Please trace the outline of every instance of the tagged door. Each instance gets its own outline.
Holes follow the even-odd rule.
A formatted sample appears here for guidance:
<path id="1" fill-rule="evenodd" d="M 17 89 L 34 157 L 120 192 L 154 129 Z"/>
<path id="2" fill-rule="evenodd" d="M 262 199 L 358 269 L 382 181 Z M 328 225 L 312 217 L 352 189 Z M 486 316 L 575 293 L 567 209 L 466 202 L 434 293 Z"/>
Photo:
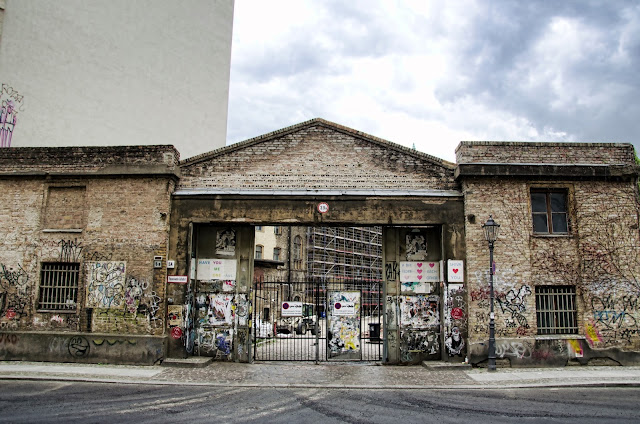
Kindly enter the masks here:
<path id="1" fill-rule="evenodd" d="M 328 360 L 362 360 L 361 341 L 361 295 L 360 291 L 353 291 L 341 290 L 328 292 L 328 300 L 327 347 L 327 352 Z"/>

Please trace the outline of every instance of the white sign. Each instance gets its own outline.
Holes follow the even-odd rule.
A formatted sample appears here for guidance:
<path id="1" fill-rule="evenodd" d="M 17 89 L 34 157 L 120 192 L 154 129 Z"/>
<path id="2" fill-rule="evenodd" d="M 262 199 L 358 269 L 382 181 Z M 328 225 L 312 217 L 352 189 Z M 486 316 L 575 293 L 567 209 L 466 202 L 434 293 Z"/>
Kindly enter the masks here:
<path id="1" fill-rule="evenodd" d="M 171 276 L 167 276 L 167 282 L 169 283 L 186 284 L 188 281 L 188 276 L 184 275 L 169 275 Z"/>
<path id="2" fill-rule="evenodd" d="M 321 214 L 327 213 L 329 210 L 329 206 L 326 202 L 322 202 L 318 204 L 317 209 Z"/>
<path id="3" fill-rule="evenodd" d="M 199 259 L 197 266 L 197 274 L 198 280 L 236 280 L 236 275 L 237 261 L 234 259 Z"/>
<path id="4" fill-rule="evenodd" d="M 195 279 L 196 277 L 196 261 L 193 259 L 191 259 L 190 262 L 190 277 L 191 279 Z"/>
<path id="5" fill-rule="evenodd" d="M 457 283 L 455 282 L 464 283 L 464 264 L 463 260 L 448 260 L 448 282 L 452 282 Z"/>
<path id="6" fill-rule="evenodd" d="M 355 302 L 342 301 L 334 302 L 333 316 L 356 316 L 356 311 Z"/>
<path id="7" fill-rule="evenodd" d="M 400 261 L 400 282 L 440 282 L 439 262 L 408 262 Z"/>
<path id="8" fill-rule="evenodd" d="M 302 317 L 303 302 L 282 302 L 281 309 L 281 317 Z"/>
<path id="9" fill-rule="evenodd" d="M 235 280 L 236 278 L 237 263 L 236 259 L 213 259 L 211 265 L 212 279 L 225 280 Z"/>

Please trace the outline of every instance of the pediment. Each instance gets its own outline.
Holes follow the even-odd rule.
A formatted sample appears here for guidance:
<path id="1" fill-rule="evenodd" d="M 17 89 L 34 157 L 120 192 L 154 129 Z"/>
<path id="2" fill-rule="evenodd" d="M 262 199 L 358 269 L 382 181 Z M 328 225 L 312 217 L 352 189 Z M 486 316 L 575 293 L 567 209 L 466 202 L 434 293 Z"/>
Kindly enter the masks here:
<path id="1" fill-rule="evenodd" d="M 182 178 L 177 189 L 294 190 L 458 190 L 454 175 L 455 165 L 443 160 L 355 130 L 321 119 L 314 119 L 182 161 L 180 165 Z"/>

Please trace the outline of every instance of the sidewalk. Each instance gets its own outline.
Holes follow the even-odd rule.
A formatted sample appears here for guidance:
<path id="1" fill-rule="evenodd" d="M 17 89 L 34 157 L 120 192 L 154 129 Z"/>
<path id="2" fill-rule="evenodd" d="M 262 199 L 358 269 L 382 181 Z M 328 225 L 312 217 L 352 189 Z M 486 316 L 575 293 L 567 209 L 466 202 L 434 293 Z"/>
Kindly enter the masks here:
<path id="1" fill-rule="evenodd" d="M 602 367 L 528 368 L 500 368 L 495 372 L 489 373 L 486 369 L 458 367 L 387 366 L 365 363 L 325 363 L 318 365 L 306 363 L 281 362 L 245 364 L 221 362 L 213 362 L 201 367 L 129 366 L 23 362 L 0 362 L 0 379 L 6 380 L 17 379 L 163 385 L 191 385 L 237 387 L 321 388 L 398 389 L 463 389 L 559 387 L 620 386 L 640 386 L 640 367 Z"/>

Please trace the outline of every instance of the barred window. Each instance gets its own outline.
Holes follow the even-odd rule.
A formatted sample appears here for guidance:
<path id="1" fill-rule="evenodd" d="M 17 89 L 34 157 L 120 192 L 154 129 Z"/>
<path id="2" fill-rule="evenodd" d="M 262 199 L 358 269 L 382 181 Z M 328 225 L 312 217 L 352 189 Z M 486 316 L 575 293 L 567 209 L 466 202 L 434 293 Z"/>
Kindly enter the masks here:
<path id="1" fill-rule="evenodd" d="M 58 311 L 63 310 L 76 311 L 76 306 L 77 296 L 80 264 L 66 262 L 62 263 L 54 262 L 42 263 L 41 268 L 41 272 L 38 307 L 39 310 L 54 310 Z"/>
<path id="2" fill-rule="evenodd" d="M 537 334 L 542 335 L 574 334 L 578 334 L 576 303 L 576 292 L 574 286 L 538 286 L 536 289 L 536 304 Z"/>

